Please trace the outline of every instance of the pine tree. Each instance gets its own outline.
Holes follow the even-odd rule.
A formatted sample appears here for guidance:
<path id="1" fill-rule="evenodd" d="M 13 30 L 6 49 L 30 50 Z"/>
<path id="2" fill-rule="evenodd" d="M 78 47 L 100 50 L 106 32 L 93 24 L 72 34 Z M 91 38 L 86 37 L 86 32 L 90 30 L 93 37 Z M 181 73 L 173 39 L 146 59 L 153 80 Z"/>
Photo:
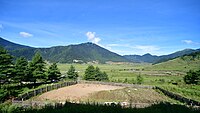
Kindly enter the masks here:
<path id="1" fill-rule="evenodd" d="M 28 70 L 28 62 L 26 58 L 22 57 L 21 57 L 17 59 L 15 65 L 15 74 L 14 78 L 13 78 L 15 82 L 23 84 L 22 83 L 23 81 L 27 81 L 28 77 L 27 76 L 28 72 L 27 74 Z"/>
<path id="2" fill-rule="evenodd" d="M 45 69 L 45 62 L 43 60 L 42 56 L 37 52 L 33 57 L 31 62 L 29 64 L 29 81 L 36 83 L 37 82 L 41 82 L 45 80 L 46 80 Z"/>
<path id="3" fill-rule="evenodd" d="M 74 66 L 72 65 L 71 65 L 67 73 L 69 79 L 72 79 L 76 80 L 78 76 L 78 73 L 76 71 Z"/>
<path id="4" fill-rule="evenodd" d="M 9 81 L 13 74 L 13 68 L 12 59 L 13 57 L 6 51 L 8 50 L 6 50 L 2 47 L 0 47 L 0 83 L 3 84 L 7 82 L 9 82 Z"/>
<path id="5" fill-rule="evenodd" d="M 108 80 L 108 74 L 107 76 L 106 72 L 101 72 L 99 68 L 97 66 L 95 69 L 95 80 L 100 81 Z"/>
<path id="6" fill-rule="evenodd" d="M 106 72 L 103 72 L 103 80 L 109 80 L 108 76 Z"/>
<path id="7" fill-rule="evenodd" d="M 87 70 L 86 68 L 84 79 L 87 80 L 92 80 L 103 81 L 108 80 L 108 74 L 107 76 L 106 72 L 101 72 L 99 68 L 97 66 L 95 69 L 95 67 L 91 65 L 92 66 L 88 66 Z"/>
<path id="8" fill-rule="evenodd" d="M 85 72 L 84 79 L 87 80 L 95 80 L 95 76 L 96 72 L 95 74 L 95 69 L 93 65 L 89 65 L 91 66 L 88 66 Z"/>
<path id="9" fill-rule="evenodd" d="M 95 80 L 100 81 L 101 81 L 101 73 L 99 68 L 97 66 L 95 69 Z"/>
<path id="10" fill-rule="evenodd" d="M 49 68 L 47 72 L 48 80 L 51 80 L 52 83 L 54 80 L 57 81 L 60 79 L 61 74 L 59 69 L 58 68 L 56 63 L 53 63 Z"/>

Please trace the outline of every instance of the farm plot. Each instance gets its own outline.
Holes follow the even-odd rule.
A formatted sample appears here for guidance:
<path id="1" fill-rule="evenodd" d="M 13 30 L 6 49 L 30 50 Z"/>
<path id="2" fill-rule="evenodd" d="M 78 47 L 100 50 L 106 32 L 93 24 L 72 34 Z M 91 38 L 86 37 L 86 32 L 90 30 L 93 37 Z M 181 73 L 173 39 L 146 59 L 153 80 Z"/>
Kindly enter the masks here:
<path id="1" fill-rule="evenodd" d="M 137 103 L 147 103 L 151 104 L 160 102 L 167 101 L 168 99 L 168 98 L 162 95 L 161 95 L 154 90 L 152 89 L 134 88 L 127 87 L 127 88 L 113 90 L 107 91 L 101 91 L 90 94 L 87 98 L 84 98 L 87 100 L 101 102 L 109 101 L 110 102 L 120 102 Z"/>
<path id="2" fill-rule="evenodd" d="M 34 100 L 39 101 L 43 101 L 62 102 L 68 101 L 75 102 L 96 102 L 100 103 L 109 102 L 124 102 L 133 104 L 137 103 L 147 104 L 149 105 L 155 103 L 166 101 L 168 101 L 168 99 L 166 96 L 162 95 L 161 95 L 154 90 L 152 89 L 132 88 L 117 86 L 104 85 L 96 84 L 79 84 L 71 86 L 70 86 L 51 91 L 43 94 L 34 98 Z"/>
<path id="3" fill-rule="evenodd" d="M 48 100 L 49 101 L 67 101 L 65 100 L 72 101 L 80 101 L 88 96 L 89 96 L 89 94 L 100 91 L 106 90 L 110 90 L 121 89 L 125 87 L 115 86 L 104 85 L 96 84 L 78 84 L 76 85 L 70 86 L 62 88 L 56 90 L 50 91 L 39 96 L 34 98 L 34 100 L 44 101 Z"/>

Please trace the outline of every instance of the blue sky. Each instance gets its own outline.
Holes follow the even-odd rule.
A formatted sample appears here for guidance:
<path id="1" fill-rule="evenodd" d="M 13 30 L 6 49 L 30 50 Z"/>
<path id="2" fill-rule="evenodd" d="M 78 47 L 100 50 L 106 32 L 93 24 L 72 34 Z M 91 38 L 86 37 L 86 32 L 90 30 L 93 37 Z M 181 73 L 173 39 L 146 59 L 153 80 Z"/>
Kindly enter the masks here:
<path id="1" fill-rule="evenodd" d="M 97 44 L 121 55 L 130 54 L 137 54 L 141 55 L 146 53 L 150 53 L 156 55 L 163 55 L 187 48 L 191 48 L 195 49 L 200 48 L 200 0 L 0 0 L 0 36 L 10 41 L 25 45 L 36 47 L 48 47 L 62 45 L 77 44 L 87 42 L 92 42 Z"/>

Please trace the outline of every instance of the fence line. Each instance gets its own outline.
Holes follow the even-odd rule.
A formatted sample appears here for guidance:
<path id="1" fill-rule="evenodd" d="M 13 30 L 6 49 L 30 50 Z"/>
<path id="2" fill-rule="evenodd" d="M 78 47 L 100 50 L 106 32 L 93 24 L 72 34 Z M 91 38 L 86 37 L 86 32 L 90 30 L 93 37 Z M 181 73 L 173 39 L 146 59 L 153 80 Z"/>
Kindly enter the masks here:
<path id="1" fill-rule="evenodd" d="M 105 85 L 118 86 L 130 87 L 139 88 L 150 89 L 155 88 L 153 86 L 145 85 L 132 84 L 122 83 L 107 82 L 95 81 L 85 81 L 81 80 L 83 81 L 78 81 L 78 83 L 83 84 L 85 83 L 90 84 L 98 84 Z"/>
<path id="2" fill-rule="evenodd" d="M 93 81 L 76 81 L 72 82 L 64 82 L 59 84 L 55 84 L 43 87 L 39 89 L 36 89 L 32 91 L 30 91 L 17 97 L 18 98 L 13 99 L 13 103 L 16 104 L 16 103 L 21 104 L 19 103 L 23 104 L 24 103 L 23 101 L 28 99 L 30 98 L 46 92 L 63 87 L 77 84 L 78 83 L 83 84 L 87 83 L 88 84 L 99 84 L 104 85 L 121 86 L 128 87 L 141 88 L 150 89 L 154 88 L 159 90 L 169 97 L 179 101 L 188 104 L 186 105 L 196 106 L 200 106 L 200 102 L 190 99 L 184 97 L 177 94 L 175 94 L 171 92 L 156 86 L 156 87 L 145 85 L 128 84 L 122 83 L 105 82 Z M 31 104 L 31 106 L 36 104 L 37 106 L 37 102 L 32 102 L 34 103 L 25 103 L 25 105 L 30 106 L 29 104 Z"/>
<path id="3" fill-rule="evenodd" d="M 200 102 L 190 99 L 184 97 L 180 95 L 172 93 L 172 92 L 166 90 L 156 86 L 155 88 L 159 90 L 169 97 L 179 101 L 188 104 L 186 105 L 196 106 L 200 106 Z"/>
<path id="4" fill-rule="evenodd" d="M 64 83 L 55 84 L 47 86 L 41 87 L 43 88 L 36 89 L 32 91 L 30 91 L 15 98 L 14 99 L 13 101 L 22 101 L 26 100 L 30 98 L 46 92 L 56 89 L 63 87 L 72 85 L 77 84 L 77 81 L 73 81 L 75 82 L 62 82 Z"/>
<path id="5" fill-rule="evenodd" d="M 142 108 L 150 106 L 156 103 L 137 103 L 121 102 L 97 102 L 93 101 L 95 102 L 71 102 L 69 103 L 83 104 L 98 105 L 105 105 L 110 106 L 115 105 L 119 105 L 123 107 L 139 108 Z M 23 107 L 23 108 L 27 108 L 32 107 L 41 108 L 47 106 L 54 106 L 58 104 L 61 104 L 59 105 L 64 106 L 66 102 L 52 102 L 36 101 L 22 101 L 14 100 L 12 103 L 15 105 L 19 105 Z"/>

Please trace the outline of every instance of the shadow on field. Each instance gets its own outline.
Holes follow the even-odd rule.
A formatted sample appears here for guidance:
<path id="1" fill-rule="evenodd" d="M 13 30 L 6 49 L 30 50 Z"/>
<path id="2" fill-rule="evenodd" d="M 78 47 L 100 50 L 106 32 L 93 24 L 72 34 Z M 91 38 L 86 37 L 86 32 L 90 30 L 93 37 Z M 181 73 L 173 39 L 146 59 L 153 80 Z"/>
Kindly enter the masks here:
<path id="1" fill-rule="evenodd" d="M 153 105 L 149 107 L 143 108 L 122 108 L 121 106 L 115 105 L 108 106 L 104 105 L 92 104 L 76 104 L 67 102 L 63 105 L 61 104 L 57 104 L 54 106 L 45 106 L 45 107 L 41 109 L 36 109 L 30 108 L 26 109 L 18 108 L 13 112 L 18 112 L 23 113 L 21 112 L 28 113 L 200 113 L 200 108 L 193 108 L 187 107 L 183 105 L 178 105 L 167 103 L 161 103 Z"/>

